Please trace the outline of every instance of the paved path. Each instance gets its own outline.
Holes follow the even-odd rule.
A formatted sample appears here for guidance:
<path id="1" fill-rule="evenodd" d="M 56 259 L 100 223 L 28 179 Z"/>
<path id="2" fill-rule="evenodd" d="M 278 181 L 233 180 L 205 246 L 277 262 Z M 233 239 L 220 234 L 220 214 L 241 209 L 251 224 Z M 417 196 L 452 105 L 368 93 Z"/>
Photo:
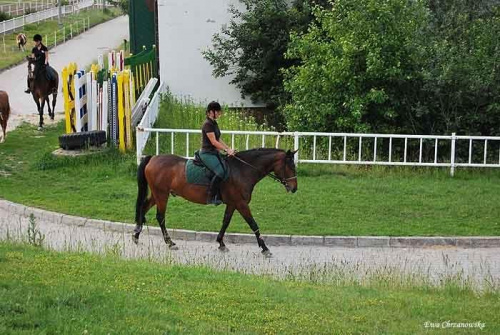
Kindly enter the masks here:
<path id="1" fill-rule="evenodd" d="M 68 225 L 57 223 L 43 217 L 36 220 L 37 225 L 46 238 L 44 243 L 47 247 L 64 251 L 75 250 L 102 253 L 117 253 L 126 258 L 142 258 L 153 259 L 160 262 L 188 264 L 202 264 L 219 269 L 255 274 L 266 274 L 279 278 L 288 277 L 318 280 L 336 280 L 340 278 L 364 279 L 373 275 L 407 283 L 408 278 L 400 275 L 419 276 L 430 282 L 438 282 L 443 279 L 455 276 L 470 280 L 479 286 L 489 285 L 488 283 L 500 284 L 500 248 L 479 248 L 475 249 L 455 248 L 348 248 L 308 246 L 269 246 L 274 256 L 270 259 L 263 258 L 255 244 L 228 244 L 229 252 L 223 253 L 218 251 L 216 242 L 188 241 L 176 240 L 179 250 L 171 252 L 157 234 L 149 234 L 147 227 L 141 236 L 139 245 L 135 245 L 131 240 L 131 232 L 127 226 L 121 232 L 88 226 L 79 226 L 74 222 Z M 0 239 L 26 237 L 29 219 L 0 207 Z"/>
<path id="2" fill-rule="evenodd" d="M 129 40 L 128 16 L 122 16 L 101 24 L 50 50 L 50 63 L 60 74 L 63 68 L 70 62 L 76 62 L 79 67 L 84 68 L 93 62 L 96 62 L 99 54 L 107 53 L 111 49 L 118 47 L 125 39 Z M 38 123 L 38 115 L 35 104 L 31 96 L 25 93 L 26 85 L 27 66 L 25 62 L 0 74 L 0 89 L 7 91 L 9 95 L 11 108 L 11 117 L 9 121 L 8 130 L 14 129 L 22 121 Z M 59 93 L 56 108 L 56 121 L 63 118 L 63 96 Z M 45 120 L 46 124 L 50 124 L 51 122 L 45 111 Z M 59 85 L 61 91 L 61 85 Z"/>

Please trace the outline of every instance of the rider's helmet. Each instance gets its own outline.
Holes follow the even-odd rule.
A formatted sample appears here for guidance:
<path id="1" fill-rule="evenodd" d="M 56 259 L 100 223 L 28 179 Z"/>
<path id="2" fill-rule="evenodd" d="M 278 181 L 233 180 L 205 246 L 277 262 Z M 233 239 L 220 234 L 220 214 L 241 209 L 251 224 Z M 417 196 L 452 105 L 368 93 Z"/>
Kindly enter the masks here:
<path id="1" fill-rule="evenodd" d="M 211 111 L 220 111 L 222 110 L 221 106 L 218 102 L 214 101 L 213 101 L 209 103 L 207 107 L 206 112 L 207 113 Z"/>

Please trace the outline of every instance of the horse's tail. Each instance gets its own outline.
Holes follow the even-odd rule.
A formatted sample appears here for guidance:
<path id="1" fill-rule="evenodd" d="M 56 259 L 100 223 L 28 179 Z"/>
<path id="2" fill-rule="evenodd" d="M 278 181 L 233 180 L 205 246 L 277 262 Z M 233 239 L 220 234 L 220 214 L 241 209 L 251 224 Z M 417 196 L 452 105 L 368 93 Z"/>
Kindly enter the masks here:
<path id="1" fill-rule="evenodd" d="M 146 166 L 149 162 L 152 156 L 146 156 L 141 162 L 138 168 L 137 175 L 138 188 L 138 192 L 136 204 L 136 216 L 135 221 L 138 225 L 142 223 L 142 218 L 144 214 L 142 212 L 143 206 L 147 197 L 148 193 L 148 184 L 145 175 L 145 170 Z"/>

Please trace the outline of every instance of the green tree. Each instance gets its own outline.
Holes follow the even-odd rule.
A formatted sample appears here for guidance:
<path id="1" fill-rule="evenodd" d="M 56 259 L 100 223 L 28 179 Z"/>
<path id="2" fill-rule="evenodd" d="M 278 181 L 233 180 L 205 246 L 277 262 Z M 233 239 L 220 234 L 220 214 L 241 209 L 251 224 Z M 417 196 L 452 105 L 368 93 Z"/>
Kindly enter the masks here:
<path id="1" fill-rule="evenodd" d="M 425 40 L 428 13 L 423 1 L 391 0 L 384 1 L 376 0 L 359 1 L 355 0 L 336 0 L 332 9 L 324 10 L 316 9 L 315 14 L 316 21 L 305 34 L 293 33 L 287 54 L 288 59 L 300 59 L 300 65 L 291 67 L 286 73 L 285 89 L 292 95 L 292 101 L 284 107 L 288 125 L 294 130 L 345 131 L 388 131 L 394 129 L 404 114 L 404 107 L 419 100 L 418 91 L 414 92 L 414 86 L 423 86 L 421 71 L 426 51 Z"/>
<path id="2" fill-rule="evenodd" d="M 280 69 L 290 67 L 297 62 L 292 59 L 285 59 L 284 54 L 287 49 L 291 31 L 301 31 L 307 29 L 312 17 L 311 8 L 305 0 L 295 1 L 291 6 L 287 0 L 241 0 L 245 7 L 244 12 L 232 5 L 229 9 L 232 17 L 229 23 L 218 33 L 213 36 L 213 47 L 203 52 L 204 57 L 209 61 L 213 68 L 213 73 L 215 77 L 234 75 L 234 79 L 230 82 L 239 88 L 243 97 L 249 96 L 252 101 L 265 103 L 269 109 L 273 109 L 285 103 L 289 97 L 283 88 L 283 75 Z M 329 1 L 324 0 L 315 2 L 326 6 Z"/>

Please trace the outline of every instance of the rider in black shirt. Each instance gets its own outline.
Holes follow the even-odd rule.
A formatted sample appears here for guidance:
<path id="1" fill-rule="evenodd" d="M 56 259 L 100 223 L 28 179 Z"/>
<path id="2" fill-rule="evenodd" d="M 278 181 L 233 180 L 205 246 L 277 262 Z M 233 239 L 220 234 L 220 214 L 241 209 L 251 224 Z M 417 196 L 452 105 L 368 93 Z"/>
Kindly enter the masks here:
<path id="1" fill-rule="evenodd" d="M 35 43 L 35 47 L 32 49 L 32 53 L 30 57 L 35 59 L 36 61 L 36 66 L 39 67 L 48 66 L 49 54 L 47 47 L 42 43 L 42 39 L 41 35 L 37 34 L 36 34 L 33 39 Z M 28 87 L 25 93 L 29 93 L 31 92 L 30 87 L 30 78 L 28 78 L 27 83 Z"/>

